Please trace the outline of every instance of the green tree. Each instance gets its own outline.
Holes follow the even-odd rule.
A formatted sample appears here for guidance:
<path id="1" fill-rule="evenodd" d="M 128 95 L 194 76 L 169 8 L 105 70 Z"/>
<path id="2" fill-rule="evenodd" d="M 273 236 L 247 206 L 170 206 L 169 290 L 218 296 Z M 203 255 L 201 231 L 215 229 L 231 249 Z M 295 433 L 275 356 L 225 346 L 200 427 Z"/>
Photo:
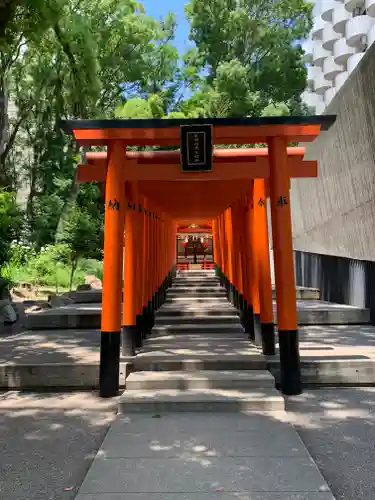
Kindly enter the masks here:
<path id="1" fill-rule="evenodd" d="M 60 243 L 66 246 L 66 257 L 71 267 L 71 271 L 69 287 L 71 289 L 73 284 L 74 274 L 81 258 L 95 258 L 98 254 L 98 248 L 100 236 L 97 231 L 97 226 L 94 220 L 86 210 L 79 207 L 75 206 L 68 220 L 64 229 L 64 233 L 61 239 Z"/>
<path id="2" fill-rule="evenodd" d="M 297 41 L 306 37 L 312 25 L 311 15 L 312 5 L 302 0 L 280 0 L 276 2 L 272 0 L 190 0 L 186 7 L 187 16 L 190 22 L 190 37 L 195 43 L 206 74 L 206 85 L 200 87 L 198 114 L 212 112 L 215 116 L 226 115 L 238 116 L 261 115 L 263 109 L 271 103 L 286 103 L 290 110 L 291 104 L 306 86 L 306 71 L 303 61 L 303 52 Z M 195 107 L 189 101 L 184 107 Z M 197 95 L 191 99 L 196 100 Z"/>

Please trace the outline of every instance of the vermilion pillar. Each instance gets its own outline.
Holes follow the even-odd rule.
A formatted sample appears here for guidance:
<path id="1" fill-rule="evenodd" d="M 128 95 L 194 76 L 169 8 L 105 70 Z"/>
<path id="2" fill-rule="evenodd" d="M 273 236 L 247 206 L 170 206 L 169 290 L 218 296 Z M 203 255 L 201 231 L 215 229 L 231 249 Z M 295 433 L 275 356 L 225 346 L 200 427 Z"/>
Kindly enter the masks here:
<path id="1" fill-rule="evenodd" d="M 292 235 L 288 168 L 287 143 L 283 137 L 273 137 L 268 139 L 270 170 L 270 191 L 273 247 L 274 255 L 277 313 L 280 358 L 281 380 L 281 389 L 286 394 L 301 394 L 301 378 L 299 348 L 297 324 L 296 293 L 294 269 Z"/>
<path id="2" fill-rule="evenodd" d="M 149 279 L 150 253 L 150 218 L 148 214 L 148 200 L 144 197 L 144 219 L 143 223 L 144 227 L 143 238 L 143 267 L 144 271 L 143 280 L 143 288 L 142 301 L 143 305 L 144 327 L 144 335 L 149 334 L 153 326 L 153 322 L 151 298 L 150 291 Z"/>
<path id="3" fill-rule="evenodd" d="M 142 340 L 144 336 L 145 324 L 143 310 L 144 303 L 143 305 L 144 258 L 143 259 L 144 248 L 143 244 L 144 238 L 144 197 L 139 194 L 138 195 L 135 208 L 136 214 L 137 240 L 136 238 L 137 272 L 136 286 L 137 300 L 137 304 L 136 308 L 137 314 L 136 320 L 137 330 L 137 345 L 139 348 L 142 344 Z"/>
<path id="4" fill-rule="evenodd" d="M 123 245 L 125 198 L 123 175 L 123 169 L 125 165 L 125 146 L 119 142 L 115 142 L 108 147 L 108 163 L 106 179 L 105 207 L 104 254 L 103 277 L 103 289 L 101 331 L 100 372 L 100 397 L 113 397 L 118 393 L 119 385 L 119 368 L 120 344 L 122 284 Z"/>
<path id="5" fill-rule="evenodd" d="M 246 315 L 244 319 L 244 324 L 245 330 L 251 340 L 255 340 L 255 333 L 254 316 L 256 311 L 255 307 L 257 306 L 257 297 L 255 292 L 257 288 L 257 276 L 255 269 L 254 262 L 255 262 L 253 234 L 254 234 L 254 222 L 253 199 L 253 184 L 251 181 L 245 201 L 245 222 L 244 227 L 245 251 L 246 267 L 245 265 L 246 277 L 245 295 L 246 303 Z"/>
<path id="6" fill-rule="evenodd" d="M 127 182 L 126 187 L 127 201 L 125 223 L 125 231 L 124 286 L 123 315 L 122 338 L 122 352 L 123 356 L 133 356 L 135 352 L 137 333 L 137 328 L 136 324 L 137 316 L 136 272 L 137 266 L 137 247 L 136 243 L 137 233 L 137 226 L 135 204 L 133 200 L 135 195 L 134 191 Z"/>
<path id="7" fill-rule="evenodd" d="M 227 255 L 226 253 L 227 267 L 227 271 L 226 276 L 228 280 L 228 288 L 229 298 L 232 302 L 234 301 L 233 286 L 234 277 L 233 268 L 233 233 L 232 220 L 231 209 L 229 208 L 225 211 L 224 218 L 224 238 L 225 236 Z"/>
<path id="8" fill-rule="evenodd" d="M 256 221 L 257 263 L 257 268 L 259 279 L 260 322 L 262 342 L 263 354 L 268 355 L 275 355 L 275 341 L 274 328 L 273 307 L 272 286 L 270 264 L 268 231 L 267 210 L 267 200 L 264 179 L 255 179 L 254 184 L 254 213 Z"/>

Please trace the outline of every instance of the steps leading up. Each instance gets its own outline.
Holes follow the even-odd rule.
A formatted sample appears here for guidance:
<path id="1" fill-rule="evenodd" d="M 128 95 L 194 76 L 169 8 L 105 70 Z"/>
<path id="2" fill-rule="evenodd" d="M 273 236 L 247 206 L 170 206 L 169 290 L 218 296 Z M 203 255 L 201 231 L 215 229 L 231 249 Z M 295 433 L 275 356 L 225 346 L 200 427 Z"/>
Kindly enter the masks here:
<path id="1" fill-rule="evenodd" d="M 258 348 L 250 344 L 245 335 L 238 312 L 227 300 L 226 293 L 212 273 L 201 272 L 184 273 L 184 277 L 177 276 L 167 294 L 167 301 L 157 312 L 154 329 L 133 361 L 133 373 L 127 378 L 126 385 L 127 389 L 119 399 L 119 412 L 125 413 L 152 412 L 156 413 L 177 412 L 207 412 L 274 411 L 284 410 L 284 400 L 276 390 L 274 378 L 267 369 L 267 361 Z"/>

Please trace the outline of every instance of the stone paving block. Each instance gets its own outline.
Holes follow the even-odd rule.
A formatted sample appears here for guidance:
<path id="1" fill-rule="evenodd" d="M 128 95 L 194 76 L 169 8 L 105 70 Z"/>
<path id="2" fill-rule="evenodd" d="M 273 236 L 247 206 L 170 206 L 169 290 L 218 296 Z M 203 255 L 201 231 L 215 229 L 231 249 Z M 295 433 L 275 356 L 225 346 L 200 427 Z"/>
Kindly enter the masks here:
<path id="1" fill-rule="evenodd" d="M 331 492 L 326 492 L 319 493 L 311 492 L 299 492 L 301 493 L 288 492 L 286 498 L 285 493 L 275 492 L 255 492 L 249 491 L 224 493 L 219 487 L 218 490 L 211 493 L 167 493 L 153 493 L 152 496 L 148 493 L 133 493 L 107 494 L 103 493 L 97 494 L 84 494 L 76 496 L 75 500 L 219 500 L 308 500 L 335 500 Z"/>
<path id="2" fill-rule="evenodd" d="M 239 370 L 227 371 L 222 370 L 220 371 L 207 370 L 194 372 L 152 372 L 148 371 L 144 372 L 135 372 L 129 375 L 126 382 L 126 386 L 127 390 L 148 390 L 171 389 L 185 390 L 192 389 L 203 389 L 216 388 L 223 389 L 256 388 L 273 388 L 275 383 L 274 377 L 266 370 L 241 371 Z"/>
<path id="3" fill-rule="evenodd" d="M 219 491 L 238 492 L 250 491 L 265 492 L 293 492 L 304 491 L 320 492 L 329 491 L 325 482 L 311 458 L 292 457 L 283 457 L 229 458 L 203 458 L 195 461 L 184 459 L 155 459 L 151 458 L 137 459 L 96 459 L 89 471 L 80 489 L 80 493 L 148 493 L 151 500 L 153 493 L 175 492 L 196 493 Z"/>
<path id="4" fill-rule="evenodd" d="M 132 432 L 129 432 L 128 426 L 125 421 L 120 425 L 121 420 L 111 427 L 100 449 L 98 457 L 103 458 L 179 458 L 187 461 L 192 460 L 226 457 L 296 457 L 309 458 L 308 452 L 292 426 L 283 426 L 277 425 L 273 422 L 268 423 L 265 417 L 266 422 L 242 432 L 235 432 L 229 427 L 225 433 L 221 428 L 211 428 L 207 419 L 208 426 L 192 429 L 188 426 L 177 430 L 176 427 L 158 426 L 160 419 L 153 419 L 153 427 L 145 430 L 141 423 L 132 426 Z M 232 421 L 236 420 L 235 414 Z M 229 421 L 229 425 L 233 422 Z"/>
<path id="5" fill-rule="evenodd" d="M 265 389 L 241 390 L 214 389 L 181 391 L 175 390 L 141 391 L 126 391 L 118 398 L 119 408 L 119 412 L 124 413 L 153 412 L 157 413 L 172 412 L 227 412 L 250 411 L 281 411 L 285 409 L 284 400 L 276 389 L 264 388 Z"/>
<path id="6" fill-rule="evenodd" d="M 170 371 L 181 370 L 186 371 L 209 370 L 262 370 L 267 369 L 267 360 L 260 352 L 254 352 L 253 354 L 241 355 L 235 354 L 224 357 L 224 356 L 215 354 L 203 356 L 178 356 L 166 353 L 162 354 L 153 352 L 149 353 L 139 353 L 132 361 L 133 371 Z"/>

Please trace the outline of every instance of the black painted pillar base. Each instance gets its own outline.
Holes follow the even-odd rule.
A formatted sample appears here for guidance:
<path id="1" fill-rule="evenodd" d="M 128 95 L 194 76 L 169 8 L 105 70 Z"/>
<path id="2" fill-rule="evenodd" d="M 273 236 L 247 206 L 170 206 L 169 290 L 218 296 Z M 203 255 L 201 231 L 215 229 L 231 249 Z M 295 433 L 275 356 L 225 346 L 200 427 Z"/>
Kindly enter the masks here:
<path id="1" fill-rule="evenodd" d="M 260 314 L 254 314 L 255 335 L 255 344 L 259 346 L 263 345 L 262 344 L 261 331 Z"/>
<path id="2" fill-rule="evenodd" d="M 101 332 L 100 364 L 99 385 L 99 393 L 100 397 L 105 398 L 113 397 L 118 395 L 119 387 L 119 376 L 120 346 L 120 332 Z"/>
<path id="3" fill-rule="evenodd" d="M 286 395 L 296 395 L 301 394 L 302 390 L 301 371 L 299 349 L 298 330 L 279 330 L 278 334 L 279 342 L 280 364 L 280 379 L 282 392 Z"/>
<path id="4" fill-rule="evenodd" d="M 148 325 L 149 331 L 150 333 L 155 324 L 155 313 L 152 300 L 148 304 L 148 313 L 149 321 Z"/>
<path id="5" fill-rule="evenodd" d="M 135 349 L 137 333 L 137 325 L 132 325 L 130 326 L 122 326 L 121 331 L 121 344 L 122 356 L 127 357 L 133 357 L 135 354 Z"/>
<path id="6" fill-rule="evenodd" d="M 253 306 L 247 303 L 246 304 L 246 309 L 244 313 L 244 323 L 245 333 L 247 333 L 250 340 L 253 341 L 255 340 L 255 328 L 254 315 Z"/>
<path id="7" fill-rule="evenodd" d="M 143 308 L 143 329 L 142 333 L 143 339 L 146 339 L 148 335 L 149 335 L 151 330 L 150 325 L 150 312 L 148 306 L 147 306 Z"/>
<path id="8" fill-rule="evenodd" d="M 241 294 L 239 294 L 238 311 L 239 311 L 240 319 L 242 325 L 244 324 L 244 320 L 245 304 L 245 300 L 243 295 Z"/>
<path id="9" fill-rule="evenodd" d="M 264 355 L 274 356 L 276 352 L 275 349 L 275 338 L 274 323 L 261 323 L 262 350 Z"/>
<path id="10" fill-rule="evenodd" d="M 235 301 L 235 289 L 233 284 L 229 283 L 229 287 L 228 298 L 230 302 L 234 305 Z"/>
<path id="11" fill-rule="evenodd" d="M 159 307 L 159 291 L 156 291 L 153 297 L 153 307 L 154 311 L 157 311 Z"/>
<path id="12" fill-rule="evenodd" d="M 136 332 L 135 343 L 135 347 L 138 348 L 142 347 L 142 341 L 143 323 L 143 319 L 142 315 L 137 315 L 136 318 Z"/>

